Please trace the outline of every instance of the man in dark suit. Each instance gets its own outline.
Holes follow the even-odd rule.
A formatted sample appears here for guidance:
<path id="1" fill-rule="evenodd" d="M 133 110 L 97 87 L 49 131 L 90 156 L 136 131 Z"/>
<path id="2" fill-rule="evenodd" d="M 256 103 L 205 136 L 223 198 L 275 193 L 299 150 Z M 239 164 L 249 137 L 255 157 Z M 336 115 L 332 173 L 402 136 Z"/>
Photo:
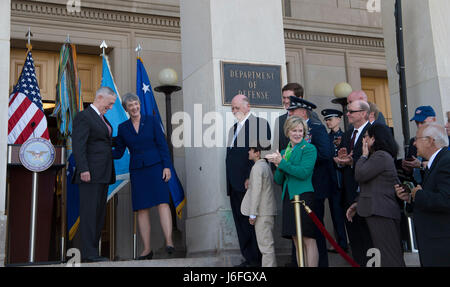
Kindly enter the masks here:
<path id="1" fill-rule="evenodd" d="M 344 250 L 348 250 L 347 237 L 345 227 L 345 217 L 341 202 L 342 187 L 342 176 L 341 172 L 333 161 L 334 172 L 336 183 L 335 187 L 332 191 L 328 199 L 330 208 L 331 215 L 335 232 L 336 240 L 340 247 Z M 337 149 L 340 144 L 344 134 L 340 128 L 341 119 L 343 115 L 341 111 L 333 109 L 325 109 L 320 112 L 324 117 L 325 122 L 329 130 L 329 137 L 334 146 L 334 156 L 337 156 Z M 336 252 L 335 250 L 331 250 L 332 252 Z"/>
<path id="2" fill-rule="evenodd" d="M 291 96 L 290 99 L 291 103 L 289 109 L 289 116 L 295 115 L 301 117 L 307 122 L 309 129 L 309 134 L 304 138 L 309 142 L 315 146 L 317 150 L 317 158 L 313 173 L 312 180 L 314 191 L 314 196 L 315 200 L 313 209 L 319 219 L 323 222 L 325 208 L 324 207 L 325 199 L 329 197 L 334 188 L 337 183 L 336 178 L 333 174 L 333 164 L 334 148 L 332 142 L 331 142 L 324 126 L 321 122 L 310 119 L 311 111 L 316 108 L 316 105 L 303 99 Z M 316 237 L 319 254 L 319 267 L 328 267 L 328 256 L 325 238 L 321 233 L 319 229 L 317 229 L 317 237 Z"/>
<path id="3" fill-rule="evenodd" d="M 74 119 L 73 130 L 73 153 L 76 164 L 76 168 L 72 181 L 79 185 L 80 197 L 80 232 L 82 249 L 81 253 L 83 261 L 88 262 L 94 262 L 107 260 L 106 258 L 100 257 L 98 247 L 102 229 L 105 221 L 108 185 L 115 182 L 115 174 L 114 165 L 112 157 L 112 127 L 103 115 L 112 108 L 116 100 L 116 95 L 109 87 L 102 87 L 97 90 L 94 102 L 84 110 L 78 113 Z"/>
<path id="4" fill-rule="evenodd" d="M 258 248 L 254 226 L 249 223 L 249 218 L 241 213 L 240 208 L 248 186 L 248 181 L 251 169 L 254 163 L 249 157 L 248 152 L 250 147 L 259 145 L 263 150 L 270 149 L 270 140 L 271 138 L 270 127 L 267 121 L 251 114 L 249 101 L 247 97 L 243 95 L 236 95 L 232 100 L 231 105 L 232 111 L 238 122 L 229 130 L 226 155 L 226 168 L 227 194 L 230 198 L 230 202 L 239 242 L 241 252 L 245 260 L 240 266 L 261 266 L 261 254 Z"/>
<path id="5" fill-rule="evenodd" d="M 370 107 L 367 102 L 360 100 L 356 100 L 347 106 L 348 111 L 347 115 L 350 123 L 353 127 L 346 132 L 342 138 L 342 141 L 338 151 L 338 156 L 334 158 L 335 162 L 341 168 L 343 189 L 342 198 L 343 209 L 346 210 L 354 203 L 359 193 L 359 188 L 358 184 L 355 180 L 354 173 L 354 166 L 362 154 L 362 140 L 364 135 L 370 124 L 368 121 Z M 347 232 L 353 257 L 358 264 L 362 266 L 366 266 L 367 260 L 367 250 L 373 247 L 369 231 L 365 219 L 356 214 L 352 222 L 346 221 Z"/>
<path id="6" fill-rule="evenodd" d="M 427 166 L 422 185 L 417 185 L 410 193 L 405 191 L 403 187 L 395 185 L 397 196 L 401 199 L 408 202 L 407 209 L 413 212 L 417 242 L 418 243 L 419 255 L 422 266 L 450 266 L 450 158 L 450 151 L 448 151 L 449 139 L 444 127 L 434 123 L 422 125 L 418 130 L 414 144 L 417 149 L 417 155 L 428 160 Z"/>

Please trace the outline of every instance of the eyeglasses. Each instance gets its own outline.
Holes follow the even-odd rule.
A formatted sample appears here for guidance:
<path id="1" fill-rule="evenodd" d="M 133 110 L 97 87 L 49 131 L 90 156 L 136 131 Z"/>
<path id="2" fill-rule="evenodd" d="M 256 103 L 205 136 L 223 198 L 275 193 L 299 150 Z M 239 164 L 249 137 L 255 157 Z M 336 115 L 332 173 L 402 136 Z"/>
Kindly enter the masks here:
<path id="1" fill-rule="evenodd" d="M 365 110 L 353 110 L 355 111 L 351 110 L 346 111 L 351 114 L 358 112 L 361 112 Z"/>
<path id="2" fill-rule="evenodd" d="M 431 137 L 428 136 L 424 136 L 426 137 L 416 137 L 415 139 L 417 142 L 418 139 L 429 138 Z"/>

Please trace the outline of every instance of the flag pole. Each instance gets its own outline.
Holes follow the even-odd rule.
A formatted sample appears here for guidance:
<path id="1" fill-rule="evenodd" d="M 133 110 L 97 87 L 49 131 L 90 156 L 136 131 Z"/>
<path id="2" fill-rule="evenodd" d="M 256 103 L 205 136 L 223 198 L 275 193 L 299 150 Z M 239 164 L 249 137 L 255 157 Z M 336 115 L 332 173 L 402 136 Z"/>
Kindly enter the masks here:
<path id="1" fill-rule="evenodd" d="M 136 259 L 137 257 L 137 214 L 138 213 L 134 212 L 133 217 L 133 259 Z M 139 43 L 135 49 L 136 54 L 137 52 L 137 57 L 140 58 L 140 53 L 142 49 L 142 47 Z"/>
<path id="2" fill-rule="evenodd" d="M 37 210 L 38 202 L 37 204 L 38 196 L 38 173 L 34 171 L 32 174 L 32 182 L 31 205 L 30 228 L 29 251 L 29 263 L 35 263 L 35 248 L 36 234 Z M 26 45 L 28 49 L 27 53 L 31 50 L 32 46 L 31 45 L 31 37 L 32 35 L 30 26 L 28 27 L 28 31 L 26 35 L 28 41 L 27 45 Z"/>
<path id="3" fill-rule="evenodd" d="M 134 220 L 133 227 L 133 259 L 136 259 L 137 257 L 137 212 L 133 212 L 133 222 Z"/>
<path id="4" fill-rule="evenodd" d="M 141 56 L 140 57 L 140 53 L 142 49 L 142 48 L 140 44 L 139 43 L 135 49 L 136 54 L 137 52 L 137 57 L 140 58 Z"/>
<path id="5" fill-rule="evenodd" d="M 61 192 L 61 262 L 65 262 L 66 248 L 66 239 L 65 241 L 66 235 L 66 227 L 67 215 L 66 217 L 67 207 L 66 203 L 67 197 L 67 164 L 68 166 L 66 151 L 66 147 L 64 144 L 63 147 L 61 151 L 61 155 L 63 159 L 62 162 L 66 163 L 65 164 L 61 174 L 62 187 Z"/>
<path id="6" fill-rule="evenodd" d="M 103 40 L 100 46 L 101 50 L 102 48 L 102 52 L 101 56 L 105 56 L 106 55 L 105 53 L 105 49 L 108 47 L 105 41 L 106 40 Z"/>
<path id="7" fill-rule="evenodd" d="M 116 194 L 113 196 L 112 197 L 110 203 L 110 235 L 109 233 L 110 241 L 109 247 L 110 249 L 110 260 L 113 261 L 114 261 L 115 255 L 115 223 L 116 203 Z"/>
<path id="8" fill-rule="evenodd" d="M 61 262 L 65 262 L 66 256 L 66 239 L 67 217 L 67 202 L 66 204 L 67 198 L 67 174 L 68 164 L 66 151 L 67 149 L 66 144 L 67 146 L 67 141 L 64 141 L 62 152 L 62 157 L 64 157 L 64 161 L 65 165 L 62 171 L 61 178 L 62 182 L 61 199 L 61 259 L 60 257 Z M 70 35 L 68 34 L 66 39 L 66 43 L 70 45 Z"/>
<path id="9" fill-rule="evenodd" d="M 116 213 L 115 206 L 115 195 L 113 195 L 109 203 L 110 205 L 110 223 L 109 227 L 110 231 L 109 238 L 109 244 L 110 244 L 109 248 L 110 260 L 114 261 L 115 253 L 115 211 Z M 104 39 L 100 45 L 101 50 L 102 48 L 102 52 L 101 56 L 104 57 L 106 56 L 105 49 L 108 47 L 105 40 Z M 100 248 L 99 248 L 101 251 L 101 238 L 100 241 Z"/>
<path id="10" fill-rule="evenodd" d="M 31 27 L 28 27 L 28 32 L 26 34 L 27 40 L 27 44 L 26 46 L 28 50 L 27 52 L 32 50 L 31 42 L 31 38 L 33 35 L 31 32 Z"/>

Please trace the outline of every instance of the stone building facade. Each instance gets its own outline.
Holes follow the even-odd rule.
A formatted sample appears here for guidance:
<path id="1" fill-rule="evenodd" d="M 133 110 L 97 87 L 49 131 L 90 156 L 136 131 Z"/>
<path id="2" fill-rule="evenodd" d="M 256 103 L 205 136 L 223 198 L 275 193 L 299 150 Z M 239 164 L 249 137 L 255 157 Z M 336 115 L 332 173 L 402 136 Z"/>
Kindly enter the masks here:
<path id="1" fill-rule="evenodd" d="M 33 51 L 49 59 L 59 50 L 69 34 L 71 42 L 77 45 L 79 55 L 86 57 L 85 77 L 91 81 L 85 84 L 86 101 L 92 98 L 92 92 L 99 80 L 98 64 L 94 58 L 100 54 L 100 44 L 103 39 L 108 45 L 107 51 L 116 83 L 120 94 L 135 90 L 136 74 L 136 57 L 135 48 L 139 43 L 142 47 L 141 55 L 154 88 L 158 83 L 158 72 L 164 68 L 171 67 L 183 78 L 182 57 L 190 57 L 181 53 L 180 0 L 87 0 L 71 1 L 82 6 L 67 6 L 68 0 L 7 0 L 0 5 L 2 24 L 0 30 L 1 71 L 9 75 L 9 81 L 1 78 L 1 94 L 8 93 L 18 75 L 13 63 L 21 51 L 25 51 L 25 34 L 31 26 Z M 368 9 L 368 0 L 279 0 L 281 4 L 285 45 L 286 73 L 283 83 L 298 82 L 305 87 L 305 98 L 317 104 L 319 110 L 326 108 L 342 108 L 330 102 L 334 99 L 333 88 L 337 83 L 347 82 L 355 89 L 365 89 L 383 112 L 389 124 L 401 134 L 400 125 L 394 124 L 391 108 L 382 19 L 382 13 Z M 132 243 L 133 221 L 128 187 L 117 194 L 115 238 L 115 254 L 117 259 L 129 259 L 133 257 Z M 187 175 L 192 163 L 185 160 L 185 148 L 174 148 L 174 164 L 181 182 L 185 187 L 188 200 L 182 220 L 178 219 L 176 237 L 178 248 L 186 251 L 188 257 L 216 254 L 215 248 L 199 251 L 190 250 L 191 239 L 186 237 L 186 222 L 195 203 L 190 201 Z M 5 183 L 6 166 L 4 157 L 0 156 L 0 177 L 2 181 L 0 185 L 0 258 L 3 263 L 6 219 L 4 212 L 6 204 Z M 152 211 L 153 236 L 152 243 L 157 249 L 164 245 L 156 211 Z M 182 112 L 186 104 L 181 90 L 172 96 L 172 113 Z M 162 118 L 165 122 L 165 103 L 163 94 L 154 93 Z M 283 254 L 290 254 L 290 244 L 281 239 L 276 239 L 277 249 Z M 232 230 L 230 250 L 238 250 L 237 240 Z M 44 100 L 52 103 L 51 83 Z M 0 155 L 6 150 L 6 140 L 2 137 Z M 0 99 L 2 106 L 7 106 L 6 95 Z M 6 126 L 2 124 L 1 130 L 6 134 Z M 273 110 L 282 113 L 282 107 Z M 50 75 L 52 64 L 47 65 Z M 6 120 L 4 110 L 2 122 Z M 41 89 L 47 84 L 41 82 Z"/>

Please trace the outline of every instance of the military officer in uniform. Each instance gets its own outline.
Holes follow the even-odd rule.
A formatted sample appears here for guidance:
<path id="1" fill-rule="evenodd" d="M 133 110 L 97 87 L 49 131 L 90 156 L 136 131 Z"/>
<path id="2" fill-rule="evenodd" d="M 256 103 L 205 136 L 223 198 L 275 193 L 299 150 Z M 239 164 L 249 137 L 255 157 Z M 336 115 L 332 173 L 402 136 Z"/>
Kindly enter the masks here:
<path id="1" fill-rule="evenodd" d="M 334 174 L 336 177 L 337 184 L 330 194 L 329 201 L 329 206 L 335 232 L 336 241 L 343 250 L 347 251 L 348 247 L 344 221 L 345 215 L 341 205 L 342 175 L 336 164 L 332 163 L 336 171 Z M 337 148 L 340 144 L 342 138 L 344 134 L 340 127 L 343 114 L 341 111 L 333 109 L 325 109 L 320 112 L 324 117 L 326 125 L 329 130 L 329 136 L 330 140 L 334 145 L 334 156 L 337 156 Z M 332 252 L 337 252 L 334 250 L 329 250 Z"/>

